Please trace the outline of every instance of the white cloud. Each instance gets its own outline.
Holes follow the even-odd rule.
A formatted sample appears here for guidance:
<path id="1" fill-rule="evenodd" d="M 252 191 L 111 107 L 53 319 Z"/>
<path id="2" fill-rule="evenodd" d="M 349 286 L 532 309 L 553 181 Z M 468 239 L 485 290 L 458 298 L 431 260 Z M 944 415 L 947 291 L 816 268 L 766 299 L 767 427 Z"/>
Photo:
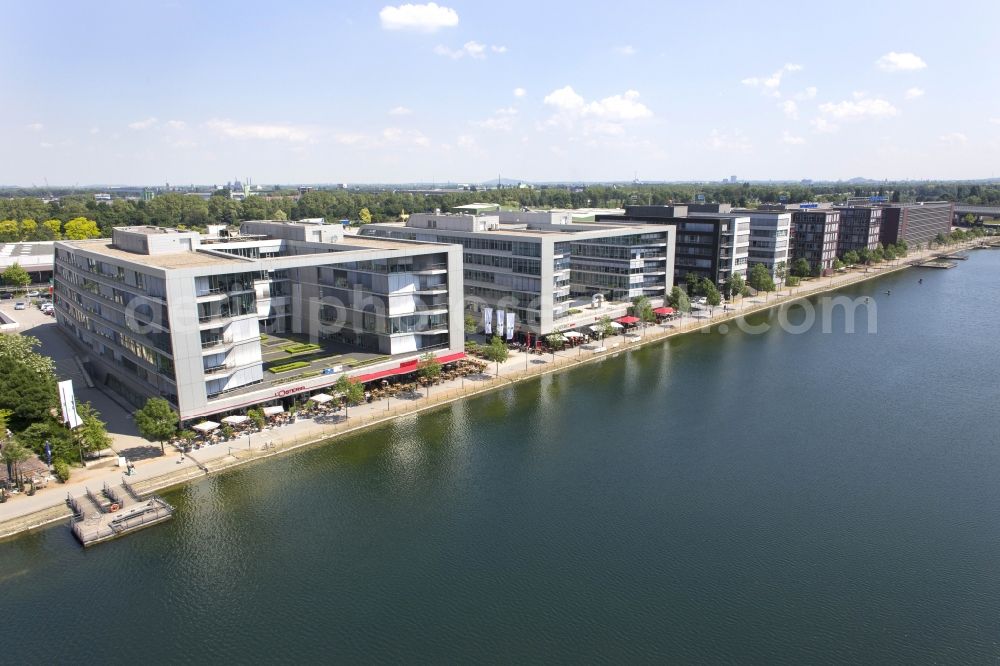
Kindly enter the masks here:
<path id="1" fill-rule="evenodd" d="M 439 55 L 445 56 L 454 59 L 459 59 L 467 56 L 474 59 L 485 59 L 487 46 L 472 40 L 464 44 L 460 49 L 451 49 L 443 45 L 438 45 L 434 48 L 434 52 Z"/>
<path id="2" fill-rule="evenodd" d="M 482 121 L 473 121 L 472 124 L 483 129 L 505 131 L 510 131 L 513 129 L 514 119 L 518 112 L 517 108 L 511 107 L 501 108 L 496 110 L 493 116 Z"/>
<path id="3" fill-rule="evenodd" d="M 186 129 L 187 125 L 184 121 L 176 120 L 170 120 L 165 123 L 169 129 L 180 130 Z"/>
<path id="4" fill-rule="evenodd" d="M 836 103 L 824 103 L 819 106 L 820 111 L 826 116 L 840 120 L 854 120 L 868 117 L 875 118 L 884 118 L 896 116 L 899 112 L 891 103 L 883 99 L 865 97 L 861 94 L 856 94 L 854 100 L 846 100 Z"/>
<path id="5" fill-rule="evenodd" d="M 457 12 L 453 9 L 432 2 L 425 4 L 405 4 L 398 6 L 386 6 L 379 12 L 379 16 L 382 28 L 388 30 L 408 30 L 420 32 L 434 32 L 442 28 L 458 26 L 459 20 Z"/>
<path id="6" fill-rule="evenodd" d="M 491 45 L 490 50 L 495 53 L 502 54 L 507 52 L 507 47 L 503 45 Z"/>
<path id="7" fill-rule="evenodd" d="M 430 145 L 430 139 L 418 130 L 403 130 L 399 128 L 392 127 L 383 129 L 382 138 L 385 143 L 392 144 L 410 144 L 422 147 L 426 147 Z"/>
<path id="8" fill-rule="evenodd" d="M 784 131 L 781 139 L 782 143 L 790 145 L 802 145 L 806 143 L 805 138 L 800 136 L 796 136 L 787 131 Z"/>
<path id="9" fill-rule="evenodd" d="M 269 140 L 285 141 L 296 143 L 306 142 L 310 139 L 309 132 L 300 127 L 283 124 L 248 124 L 236 123 L 227 119 L 212 119 L 205 123 L 205 127 L 226 137 L 237 139 Z"/>
<path id="10" fill-rule="evenodd" d="M 920 97 L 924 96 L 925 92 L 922 88 L 914 87 L 905 91 L 904 97 L 909 100 L 916 99 Z"/>
<path id="11" fill-rule="evenodd" d="M 389 115 L 398 116 L 410 115 L 413 111 L 407 107 L 403 106 L 397 106 L 391 109 L 390 109 L 388 113 Z"/>
<path id="12" fill-rule="evenodd" d="M 520 87 L 513 89 L 513 94 L 514 96 L 519 98 L 524 97 L 527 93 L 526 89 Z"/>
<path id="13" fill-rule="evenodd" d="M 786 116 L 791 119 L 798 119 L 798 106 L 796 102 L 792 100 L 786 100 L 780 105 L 783 111 Z"/>
<path id="14" fill-rule="evenodd" d="M 152 127 L 158 122 L 157 118 L 153 117 L 148 117 L 148 118 L 127 124 L 129 129 L 138 130 L 143 130 L 148 129 Z"/>
<path id="15" fill-rule="evenodd" d="M 908 71 L 915 71 L 923 69 L 927 67 L 926 62 L 914 53 L 908 52 L 899 53 L 895 52 L 889 52 L 879 58 L 876 62 L 876 66 L 880 69 L 887 72 Z"/>
<path id="16" fill-rule="evenodd" d="M 93 135 L 100 133 L 100 128 L 96 127 L 90 127 L 89 132 L 92 136 Z"/>
<path id="17" fill-rule="evenodd" d="M 543 103 L 565 111 L 573 111 L 582 109 L 585 104 L 583 97 L 576 93 L 570 85 L 565 86 L 565 87 L 555 90 L 544 98 Z"/>
<path id="18" fill-rule="evenodd" d="M 623 45 L 614 48 L 615 53 L 624 56 L 632 56 L 637 53 L 637 49 L 630 45 Z"/>
<path id="19" fill-rule="evenodd" d="M 749 87 L 761 89 L 762 93 L 771 96 L 780 97 L 781 94 L 779 90 L 783 78 L 786 73 L 799 71 L 804 68 L 800 65 L 791 63 L 787 63 L 777 71 L 766 77 L 751 77 L 743 79 L 741 83 Z"/>
<path id="20" fill-rule="evenodd" d="M 739 130 L 728 132 L 713 129 L 710 133 L 707 142 L 707 146 L 710 150 L 717 151 L 744 152 L 748 151 L 752 147 L 749 141 L 742 134 Z"/>
<path id="21" fill-rule="evenodd" d="M 545 105 L 553 107 L 557 110 L 542 126 L 555 126 L 570 130 L 579 126 L 584 134 L 620 135 L 625 133 L 625 127 L 620 123 L 651 117 L 654 113 L 638 100 L 640 94 L 634 90 L 588 102 L 569 85 L 552 92 L 542 100 Z"/>
<path id="22" fill-rule="evenodd" d="M 809 122 L 819 133 L 832 133 L 839 130 L 839 126 L 829 121 L 822 117 L 818 117 Z"/>
<path id="23" fill-rule="evenodd" d="M 34 132 L 38 132 L 44 129 L 44 125 L 40 122 L 37 122 L 26 125 L 26 129 Z"/>
<path id="24" fill-rule="evenodd" d="M 366 141 L 368 137 L 366 135 L 358 133 L 341 133 L 334 136 L 334 141 L 340 144 L 347 145 L 354 145 Z"/>
<path id="25" fill-rule="evenodd" d="M 954 146 L 967 144 L 968 139 L 965 134 L 958 132 L 953 132 L 940 136 L 939 140 L 943 143 Z"/>
<path id="26" fill-rule="evenodd" d="M 1000 125 L 1000 117 L 991 117 L 989 120 L 990 123 Z"/>
<path id="27" fill-rule="evenodd" d="M 800 101 L 815 99 L 818 93 L 818 89 L 814 86 L 810 86 L 803 91 L 795 95 L 795 98 Z"/>

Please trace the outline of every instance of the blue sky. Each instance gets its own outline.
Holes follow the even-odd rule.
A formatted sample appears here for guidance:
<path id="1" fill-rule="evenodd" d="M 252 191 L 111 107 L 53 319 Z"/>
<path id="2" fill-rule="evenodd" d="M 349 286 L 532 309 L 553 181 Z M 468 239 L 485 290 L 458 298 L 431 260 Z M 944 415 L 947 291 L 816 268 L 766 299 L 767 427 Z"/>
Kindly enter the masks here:
<path id="1" fill-rule="evenodd" d="M 0 55 L 0 184 L 219 183 L 247 175 L 259 183 L 444 181 L 475 182 L 502 176 L 532 180 L 715 180 L 734 174 L 742 179 L 979 178 L 998 175 L 1000 149 L 1000 2 L 844 2 L 833 4 L 790 2 L 566 2 L 442 3 L 137 1 L 65 2 L 7 0 Z"/>

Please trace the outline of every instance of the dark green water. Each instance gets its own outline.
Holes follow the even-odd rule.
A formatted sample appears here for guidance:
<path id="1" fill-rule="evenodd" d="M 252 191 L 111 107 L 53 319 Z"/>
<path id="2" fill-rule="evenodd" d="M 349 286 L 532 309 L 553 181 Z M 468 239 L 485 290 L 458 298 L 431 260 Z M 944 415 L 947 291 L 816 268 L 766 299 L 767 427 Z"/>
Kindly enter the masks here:
<path id="1" fill-rule="evenodd" d="M 877 298 L 878 334 L 844 334 L 841 316 L 826 335 L 818 325 L 805 334 L 696 334 L 523 385 L 305 452 L 199 483 L 167 495 L 180 509 L 173 523 L 83 552 L 64 526 L 0 545 L 0 631 L 4 659 L 88 663 L 392 661 L 425 662 L 487 661 L 994 663 L 1000 658 L 1000 387 L 996 349 L 1000 330 L 1000 252 L 981 251 L 952 271 L 906 271 L 840 293 Z"/>

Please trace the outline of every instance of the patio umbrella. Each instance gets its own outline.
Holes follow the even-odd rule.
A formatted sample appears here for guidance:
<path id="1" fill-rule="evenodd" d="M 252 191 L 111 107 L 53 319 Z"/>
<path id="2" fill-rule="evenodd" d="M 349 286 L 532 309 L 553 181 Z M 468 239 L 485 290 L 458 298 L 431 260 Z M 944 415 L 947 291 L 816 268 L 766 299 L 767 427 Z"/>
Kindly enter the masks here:
<path id="1" fill-rule="evenodd" d="M 193 429 L 203 433 L 207 433 L 218 428 L 220 425 L 219 423 L 211 421 L 205 421 L 200 423 L 193 426 Z"/>
<path id="2" fill-rule="evenodd" d="M 561 334 L 565 337 L 569 339 L 578 338 L 582 338 L 584 334 L 574 331 L 566 331 Z"/>
<path id="3" fill-rule="evenodd" d="M 266 416 L 273 416 L 284 412 L 284 407 L 279 405 L 277 406 L 268 406 L 263 408 L 263 414 Z"/>
<path id="4" fill-rule="evenodd" d="M 319 393 L 314 395 L 309 399 L 319 404 L 324 404 L 333 400 L 333 397 L 327 394 L 323 393 Z"/>
<path id="5" fill-rule="evenodd" d="M 613 328 L 620 329 L 624 326 L 616 321 L 613 321 L 609 323 Z"/>
<path id="6" fill-rule="evenodd" d="M 623 316 L 616 319 L 614 322 L 627 325 L 632 324 L 636 324 L 641 320 L 637 317 L 633 316 Z"/>
<path id="7" fill-rule="evenodd" d="M 222 419 L 223 423 L 231 425 L 240 425 L 248 420 L 248 416 L 236 415 L 230 415 Z"/>
<path id="8" fill-rule="evenodd" d="M 670 307 L 660 307 L 653 310 L 654 314 L 661 315 L 669 315 L 674 313 L 674 308 Z"/>

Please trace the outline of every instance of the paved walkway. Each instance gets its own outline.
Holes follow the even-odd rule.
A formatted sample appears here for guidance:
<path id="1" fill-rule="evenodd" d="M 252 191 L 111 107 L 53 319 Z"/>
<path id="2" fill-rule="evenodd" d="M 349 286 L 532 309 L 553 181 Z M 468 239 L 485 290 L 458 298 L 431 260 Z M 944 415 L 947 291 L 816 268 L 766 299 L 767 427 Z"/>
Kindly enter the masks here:
<path id="1" fill-rule="evenodd" d="M 159 454 L 159 447 L 137 437 L 129 413 L 98 390 L 78 391 L 80 399 L 91 400 L 109 421 L 109 428 L 121 453 L 132 459 L 131 451 L 147 453 L 136 458 L 135 473 L 129 480 L 140 492 L 150 492 L 253 460 L 270 456 L 389 420 L 403 414 L 412 413 L 512 384 L 518 380 L 591 361 L 639 345 L 695 330 L 810 295 L 830 290 L 905 268 L 916 259 L 933 253 L 911 253 L 906 259 L 872 268 L 851 270 L 831 277 L 807 280 L 800 287 L 784 289 L 777 293 L 742 299 L 724 309 L 702 310 L 668 324 L 650 326 L 633 336 L 616 335 L 604 341 L 602 350 L 596 343 L 551 354 L 530 354 L 515 352 L 501 365 L 489 364 L 487 374 L 444 382 L 417 396 L 406 398 L 394 397 L 350 408 L 346 419 L 343 414 L 306 419 L 229 442 L 206 446 L 186 455 L 168 447 L 165 456 L 148 456 L 151 449 Z M 106 483 L 118 487 L 123 471 L 116 467 L 98 466 L 83 470 L 75 469 L 68 484 L 53 483 L 33 496 L 16 496 L 0 506 L 0 539 L 40 523 L 69 516 L 69 512 L 50 511 L 33 520 L 31 514 L 63 506 L 67 493 L 77 497 L 84 495 L 87 486 L 96 492 Z M 41 337 L 59 336 L 48 317 L 48 321 L 24 332 Z M 61 345 L 58 337 L 43 343 L 45 353 Z M 67 358 L 73 353 L 64 351 L 62 358 L 57 359 L 61 377 Z M 65 372 L 74 372 L 71 365 Z"/>

